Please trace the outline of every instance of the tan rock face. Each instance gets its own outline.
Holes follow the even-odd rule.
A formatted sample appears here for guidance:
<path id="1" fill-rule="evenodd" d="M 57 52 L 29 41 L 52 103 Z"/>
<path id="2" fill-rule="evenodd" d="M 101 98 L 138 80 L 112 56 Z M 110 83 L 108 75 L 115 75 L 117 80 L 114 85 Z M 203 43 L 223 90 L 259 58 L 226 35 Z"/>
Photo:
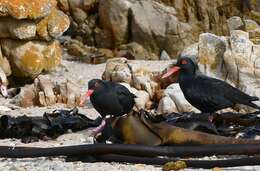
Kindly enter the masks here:
<path id="1" fill-rule="evenodd" d="M 15 76 L 26 77 L 31 77 L 33 78 L 37 76 L 44 70 L 50 70 L 54 68 L 58 65 L 60 64 L 61 56 L 61 49 L 58 42 L 56 41 L 48 43 L 35 41 L 24 42 L 11 40 L 9 39 L 2 39 L 1 42 L 3 52 L 7 57 L 10 62 L 12 67 L 13 73 Z"/>
<path id="2" fill-rule="evenodd" d="M 56 0 L 0 0 L 0 16 L 11 16 L 17 19 L 24 19 L 28 18 L 31 19 L 35 19 L 43 17 L 49 14 L 51 11 L 56 5 Z"/>

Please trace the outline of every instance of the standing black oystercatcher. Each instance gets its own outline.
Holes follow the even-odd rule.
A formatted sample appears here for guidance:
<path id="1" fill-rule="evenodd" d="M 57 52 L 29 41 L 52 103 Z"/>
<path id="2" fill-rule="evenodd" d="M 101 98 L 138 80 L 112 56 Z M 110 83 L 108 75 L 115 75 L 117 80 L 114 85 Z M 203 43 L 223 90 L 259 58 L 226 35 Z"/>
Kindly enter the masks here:
<path id="1" fill-rule="evenodd" d="M 126 87 L 120 84 L 108 81 L 106 81 L 98 79 L 93 79 L 89 81 L 88 86 L 88 90 L 86 94 L 87 97 L 90 97 L 90 100 L 95 109 L 96 109 L 103 118 L 107 115 L 116 116 L 120 116 L 129 113 L 132 109 L 135 103 L 134 97 L 135 98 L 136 96 L 129 91 Z"/>
<path id="2" fill-rule="evenodd" d="M 180 58 L 175 66 L 168 70 L 168 72 L 161 77 L 164 78 L 169 76 L 179 71 L 179 77 L 178 82 L 179 80 L 180 87 L 185 97 L 189 103 L 204 113 L 212 113 L 225 108 L 232 107 L 236 104 L 243 104 L 260 110 L 260 107 L 251 101 L 258 101 L 259 99 L 258 97 L 250 96 L 246 94 L 238 89 L 233 87 L 227 83 L 223 81 L 213 78 L 208 77 L 203 75 L 196 74 L 196 70 L 197 68 L 195 63 L 189 58 Z"/>
<path id="3" fill-rule="evenodd" d="M 93 79 L 88 82 L 88 91 L 87 91 L 85 99 L 83 99 L 80 103 L 81 106 L 85 103 L 86 99 L 90 97 L 91 102 L 94 107 L 102 117 L 102 123 L 97 127 L 92 130 L 92 134 L 96 135 L 100 132 L 106 127 L 106 123 L 111 121 L 109 121 L 109 119 L 104 118 L 109 115 L 112 116 L 120 116 L 126 114 L 128 114 L 132 109 L 135 103 L 134 97 L 135 98 L 136 96 L 129 91 L 126 87 L 120 84 L 108 81 L 106 81 L 98 79 Z"/>

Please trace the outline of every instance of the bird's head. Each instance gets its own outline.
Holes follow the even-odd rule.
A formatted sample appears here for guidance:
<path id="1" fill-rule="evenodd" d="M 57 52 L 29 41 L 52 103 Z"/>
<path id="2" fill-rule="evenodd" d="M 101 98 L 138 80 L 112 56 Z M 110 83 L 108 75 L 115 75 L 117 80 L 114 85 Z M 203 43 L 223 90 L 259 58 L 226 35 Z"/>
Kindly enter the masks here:
<path id="1" fill-rule="evenodd" d="M 103 81 L 99 79 L 93 79 L 89 81 L 88 84 L 88 90 L 86 94 L 87 97 L 89 97 L 93 94 L 95 90 L 101 89 L 103 86 Z"/>
<path id="2" fill-rule="evenodd" d="M 88 90 L 84 96 L 85 97 L 81 100 L 80 105 L 80 106 L 84 106 L 83 105 L 88 98 L 92 96 L 95 91 L 101 89 L 103 86 L 103 81 L 99 79 L 93 79 L 89 81 L 88 84 Z"/>
<path id="3" fill-rule="evenodd" d="M 171 76 L 171 75 L 176 73 L 179 72 L 185 72 L 191 74 L 195 74 L 197 69 L 197 65 L 194 63 L 192 59 L 187 57 L 182 57 L 184 58 L 179 58 L 176 64 L 169 68 L 165 74 L 163 74 L 162 78 L 165 78 Z"/>

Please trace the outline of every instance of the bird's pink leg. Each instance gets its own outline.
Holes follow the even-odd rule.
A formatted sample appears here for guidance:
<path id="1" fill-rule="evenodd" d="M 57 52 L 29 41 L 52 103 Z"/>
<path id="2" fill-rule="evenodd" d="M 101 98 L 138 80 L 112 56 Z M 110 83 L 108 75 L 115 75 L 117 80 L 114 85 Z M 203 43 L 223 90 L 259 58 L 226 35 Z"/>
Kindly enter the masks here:
<path id="1" fill-rule="evenodd" d="M 102 119 L 102 121 L 100 125 L 96 127 L 92 128 L 90 128 L 91 131 L 94 136 L 101 132 L 102 132 L 102 131 L 104 128 L 106 124 L 106 120 L 104 119 Z"/>

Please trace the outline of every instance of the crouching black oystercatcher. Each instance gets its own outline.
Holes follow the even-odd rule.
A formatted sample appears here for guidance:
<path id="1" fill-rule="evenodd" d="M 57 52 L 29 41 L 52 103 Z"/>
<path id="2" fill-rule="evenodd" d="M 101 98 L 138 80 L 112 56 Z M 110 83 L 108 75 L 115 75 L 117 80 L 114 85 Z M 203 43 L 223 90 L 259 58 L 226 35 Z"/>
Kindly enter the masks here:
<path id="1" fill-rule="evenodd" d="M 98 79 L 93 79 L 88 82 L 88 90 L 86 94 L 87 97 L 90 97 L 90 100 L 95 109 L 96 109 L 103 118 L 107 115 L 116 116 L 120 116 L 129 113 L 132 109 L 135 103 L 134 97 L 135 98 L 136 96 L 129 91 L 126 87 L 120 84 L 108 81 L 106 81 Z"/>
<path id="2" fill-rule="evenodd" d="M 83 105 L 88 97 L 90 97 L 91 102 L 94 107 L 102 117 L 103 118 L 104 118 L 109 115 L 114 117 L 124 115 L 124 114 L 128 114 L 132 109 L 135 103 L 134 97 L 135 98 L 136 96 L 129 91 L 126 87 L 120 84 L 108 81 L 106 81 L 98 79 L 93 79 L 88 82 L 88 91 L 87 91 L 85 99 L 82 100 L 80 104 Z M 96 135 L 104 129 L 106 125 L 106 122 L 110 122 L 106 119 L 102 119 L 102 123 L 97 127 L 92 130 L 93 134 Z"/>
<path id="3" fill-rule="evenodd" d="M 181 89 L 185 97 L 189 103 L 198 109 L 203 113 L 212 113 L 225 108 L 232 107 L 236 104 L 241 104 L 249 106 L 260 110 L 260 107 L 251 101 L 258 101 L 259 99 L 258 97 L 250 96 L 246 94 L 238 89 L 233 87 L 227 83 L 223 81 L 213 78 L 208 77 L 203 75 L 196 74 L 197 65 L 189 58 L 180 58 L 175 66 L 169 69 L 167 73 L 166 73 L 161 77 L 163 78 L 167 77 L 179 71 L 179 77 L 178 81 Z"/>

